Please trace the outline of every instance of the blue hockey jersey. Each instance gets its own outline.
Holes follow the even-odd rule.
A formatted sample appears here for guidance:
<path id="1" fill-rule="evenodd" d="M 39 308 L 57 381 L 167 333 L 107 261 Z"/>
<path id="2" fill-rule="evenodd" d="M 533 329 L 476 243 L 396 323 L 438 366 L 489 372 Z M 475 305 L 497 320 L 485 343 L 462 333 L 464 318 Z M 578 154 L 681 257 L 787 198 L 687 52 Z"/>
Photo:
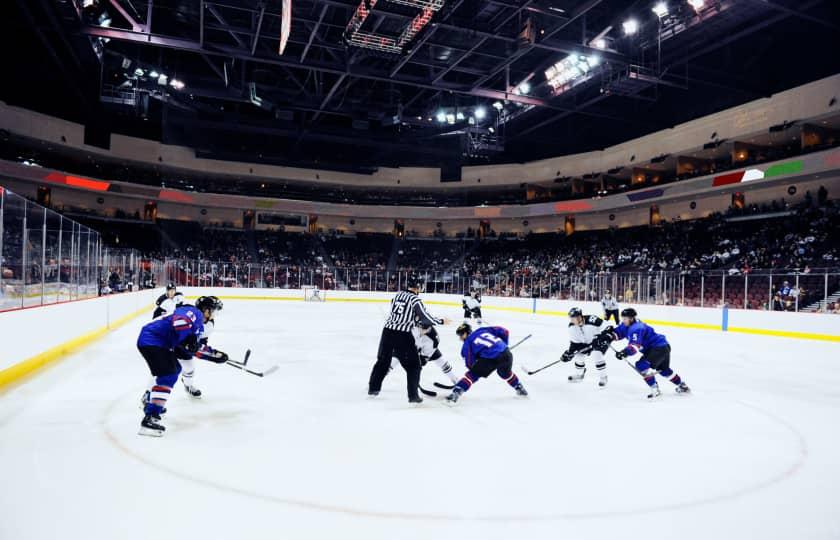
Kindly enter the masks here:
<path id="1" fill-rule="evenodd" d="M 141 330 L 137 343 L 138 347 L 148 346 L 164 348 L 171 350 L 183 344 L 191 342 L 197 345 L 199 339 L 204 332 L 203 315 L 195 306 L 180 306 L 170 315 L 160 317 L 146 324 Z"/>
<path id="2" fill-rule="evenodd" d="M 509 332 L 507 329 L 500 327 L 482 327 L 472 332 L 463 343 L 461 353 L 468 368 L 472 367 L 478 358 L 496 358 L 508 348 Z"/>
<path id="3" fill-rule="evenodd" d="M 616 339 L 628 339 L 628 346 L 624 349 L 629 357 L 641 351 L 643 354 L 647 351 L 654 348 L 668 345 L 666 338 L 662 335 L 655 332 L 653 328 L 640 320 L 636 320 L 633 324 L 628 327 L 623 322 L 613 329 Z"/>

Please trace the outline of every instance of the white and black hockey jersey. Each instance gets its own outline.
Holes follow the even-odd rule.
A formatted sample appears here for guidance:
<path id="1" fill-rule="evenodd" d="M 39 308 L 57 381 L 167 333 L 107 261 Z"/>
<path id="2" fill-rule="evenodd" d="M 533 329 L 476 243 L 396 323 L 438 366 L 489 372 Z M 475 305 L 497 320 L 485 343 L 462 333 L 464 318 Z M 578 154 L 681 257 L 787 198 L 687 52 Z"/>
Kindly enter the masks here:
<path id="1" fill-rule="evenodd" d="M 614 297 L 610 296 L 609 298 L 606 297 L 602 298 L 601 302 L 605 313 L 611 311 L 618 310 L 619 308 L 618 304 Z"/>
<path id="2" fill-rule="evenodd" d="M 436 330 L 433 328 L 422 328 L 416 325 L 412 330 L 412 332 L 418 352 L 421 357 L 432 358 L 440 355 L 441 354 L 435 355 L 439 345 L 439 337 Z"/>
<path id="3" fill-rule="evenodd" d="M 465 310 L 474 311 L 481 307 L 481 303 L 480 299 L 478 299 L 472 296 L 465 296 L 462 301 L 463 306 Z"/>
<path id="4" fill-rule="evenodd" d="M 392 299 L 390 312 L 385 322 L 385 328 L 403 332 L 411 332 L 412 328 L 417 324 L 431 326 L 443 324 L 444 320 L 433 316 L 427 312 L 423 303 L 419 296 L 410 291 L 401 291 Z"/>
<path id="5" fill-rule="evenodd" d="M 154 314 L 155 319 L 156 318 L 162 315 L 169 315 L 173 313 L 177 307 L 183 304 L 184 298 L 180 292 L 176 292 L 174 296 L 170 298 L 165 294 L 162 295 L 155 301 L 156 307 Z"/>
<path id="6" fill-rule="evenodd" d="M 583 315 L 583 324 L 579 326 L 573 323 L 569 323 L 570 350 L 573 352 L 584 348 L 592 343 L 595 338 L 605 330 L 610 327 L 605 321 L 598 317 L 593 315 Z"/>

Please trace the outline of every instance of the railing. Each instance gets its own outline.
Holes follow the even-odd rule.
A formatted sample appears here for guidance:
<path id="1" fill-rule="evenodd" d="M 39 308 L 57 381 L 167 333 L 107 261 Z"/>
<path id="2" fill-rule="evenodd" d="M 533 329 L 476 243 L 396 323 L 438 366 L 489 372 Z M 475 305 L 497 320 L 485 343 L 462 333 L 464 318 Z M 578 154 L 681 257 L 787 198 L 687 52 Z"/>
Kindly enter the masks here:
<path id="1" fill-rule="evenodd" d="M 387 271 L 383 269 L 347 268 L 169 259 L 165 263 L 166 279 L 180 285 L 217 287 L 270 288 L 300 288 L 310 284 L 325 289 L 390 292 L 401 290 L 410 274 L 422 276 L 426 292 L 462 294 L 476 288 L 486 295 L 546 298 L 582 301 L 599 301 L 607 290 L 622 304 L 641 303 L 706 307 L 719 307 L 726 304 L 733 308 L 787 311 L 822 310 L 832 294 L 840 289 L 840 268 L 806 273 L 782 270 L 763 271 L 734 275 L 718 271 L 672 272 L 552 273 L 548 272 L 505 274 L 467 274 L 463 272 L 413 270 Z"/>
<path id="2" fill-rule="evenodd" d="M 0 310 L 22 308 L 93 297 L 105 292 L 128 290 L 141 287 L 144 274 L 148 277 L 148 285 L 163 278 L 163 263 L 142 259 L 135 250 L 110 250 L 103 247 L 99 233 L 83 225 L 0 187 Z M 115 287 L 104 288 L 111 282 Z"/>

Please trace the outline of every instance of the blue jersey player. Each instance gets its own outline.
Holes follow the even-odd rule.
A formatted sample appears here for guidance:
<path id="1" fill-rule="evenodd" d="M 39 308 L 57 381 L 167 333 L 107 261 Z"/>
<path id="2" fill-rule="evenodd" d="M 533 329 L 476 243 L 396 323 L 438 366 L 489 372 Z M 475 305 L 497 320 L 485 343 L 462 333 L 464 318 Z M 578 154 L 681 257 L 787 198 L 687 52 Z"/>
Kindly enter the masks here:
<path id="1" fill-rule="evenodd" d="M 162 436 L 165 429 L 160 422 L 168 398 L 181 370 L 178 358 L 190 358 L 196 356 L 222 364 L 228 359 L 227 354 L 202 346 L 201 339 L 204 332 L 204 325 L 213 318 L 221 303 L 216 297 L 200 297 L 194 306 L 184 305 L 176 308 L 172 314 L 154 319 L 143 327 L 137 341 L 138 350 L 146 361 L 155 380 L 144 408 L 144 416 L 139 434 L 153 436 Z"/>
<path id="2" fill-rule="evenodd" d="M 467 371 L 455 386 L 452 392 L 446 399 L 449 404 L 455 404 L 463 393 L 469 390 L 473 384 L 481 378 L 487 377 L 494 371 L 512 387 L 514 388 L 519 396 L 528 396 L 527 392 L 517 376 L 512 372 L 513 357 L 508 345 L 509 331 L 501 327 L 483 327 L 473 331 L 469 324 L 464 323 L 457 328 L 456 333 L 463 343 L 461 354 L 465 361 Z"/>
<path id="3" fill-rule="evenodd" d="M 637 318 L 637 312 L 632 308 L 627 308 L 621 311 L 622 322 L 617 327 L 603 334 L 605 341 L 628 339 L 628 344 L 623 350 L 616 352 L 616 359 L 632 358 L 639 355 L 634 364 L 635 368 L 644 378 L 650 389 L 649 399 L 654 399 L 660 396 L 661 392 L 655 378 L 657 374 L 670 380 L 676 387 L 676 392 L 683 394 L 689 393 L 690 389 L 670 367 L 670 345 L 664 336 L 655 332 L 653 328 Z"/>

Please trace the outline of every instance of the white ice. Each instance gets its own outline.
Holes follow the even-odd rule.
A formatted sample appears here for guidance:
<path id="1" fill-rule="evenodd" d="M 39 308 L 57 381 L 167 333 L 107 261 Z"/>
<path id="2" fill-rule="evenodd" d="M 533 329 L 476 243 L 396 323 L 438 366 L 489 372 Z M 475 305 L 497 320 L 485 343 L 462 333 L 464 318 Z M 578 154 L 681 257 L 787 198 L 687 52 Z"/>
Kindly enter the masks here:
<path id="1" fill-rule="evenodd" d="M 644 383 L 625 363 L 609 357 L 609 386 L 599 391 L 593 369 L 582 384 L 568 384 L 569 365 L 559 365 L 529 377 L 516 368 L 532 396 L 521 400 L 497 376 L 478 382 L 454 409 L 428 397 L 420 407 L 409 407 L 405 394 L 405 375 L 399 367 L 389 375 L 378 399 L 367 399 L 367 378 L 376 353 L 384 306 L 364 303 L 317 303 L 229 300 L 219 318 L 213 344 L 237 357 L 250 347 L 254 366 L 281 365 L 271 377 L 260 379 L 225 366 L 200 362 L 196 380 L 205 398 L 191 401 L 179 385 L 169 404 L 165 438 L 138 437 L 139 399 L 149 372 L 133 346 L 142 320 L 138 319 L 0 397 L 0 540 L 76 538 L 95 539 L 397 539 L 401 540 L 534 538 L 819 539 L 840 538 L 840 378 L 838 344 L 661 327 L 673 345 L 672 365 L 695 391 L 689 398 L 675 395 L 671 384 L 662 380 L 663 400 L 648 404 Z M 564 319 L 487 310 L 489 321 L 510 328 L 513 341 L 530 332 L 535 336 L 515 351 L 515 362 L 533 368 L 558 358 L 567 341 Z M 461 369 L 454 327 L 441 328 L 443 353 Z M 423 387 L 446 378 L 431 365 L 424 370 Z M 437 308 L 436 312 L 456 318 L 459 310 Z"/>

